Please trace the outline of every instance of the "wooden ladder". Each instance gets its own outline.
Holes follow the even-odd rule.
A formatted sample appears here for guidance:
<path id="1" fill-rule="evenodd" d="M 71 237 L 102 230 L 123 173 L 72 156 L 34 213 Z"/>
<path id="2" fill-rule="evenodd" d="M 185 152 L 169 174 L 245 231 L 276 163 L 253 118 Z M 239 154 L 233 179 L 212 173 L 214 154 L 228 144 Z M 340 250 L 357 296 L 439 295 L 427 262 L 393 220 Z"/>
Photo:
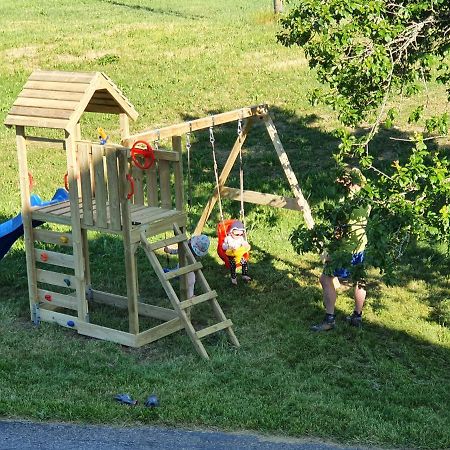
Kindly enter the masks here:
<path id="1" fill-rule="evenodd" d="M 59 307 L 71 309 L 76 311 L 78 307 L 76 293 L 75 293 L 77 284 L 75 275 L 51 270 L 40 269 L 36 267 L 36 261 L 48 265 L 62 267 L 71 271 L 75 269 L 74 258 L 72 254 L 64 254 L 58 252 L 34 248 L 34 262 L 33 269 L 36 282 L 43 283 L 54 286 L 63 287 L 72 291 L 72 295 L 63 294 L 46 289 L 41 289 L 36 286 L 36 303 L 43 305 L 48 309 L 53 309 Z M 33 238 L 34 242 L 42 242 L 50 244 L 56 244 L 61 246 L 72 247 L 72 235 L 68 232 L 63 233 L 41 229 L 35 229 L 33 232 Z"/>
<path id="2" fill-rule="evenodd" d="M 196 260 L 189 247 L 187 235 L 182 232 L 177 224 L 173 224 L 174 237 L 152 243 L 148 243 L 145 233 L 141 233 L 141 244 L 176 313 L 181 320 L 187 333 L 198 353 L 205 359 L 210 359 L 201 339 L 220 330 L 225 330 L 231 343 L 237 347 L 241 346 L 232 328 L 232 321 L 226 317 L 217 300 L 217 292 L 211 289 L 202 272 L 202 264 Z M 181 244 L 188 264 L 170 272 L 165 273 L 154 251 L 172 244 Z M 203 293 L 182 301 L 178 297 L 169 280 L 174 279 L 179 276 L 185 275 L 191 272 L 195 272 L 196 280 L 196 284 L 201 287 Z M 190 308 L 206 301 L 210 303 L 214 314 L 218 322 L 210 326 L 200 330 L 196 330 L 193 325 L 190 318 Z"/>

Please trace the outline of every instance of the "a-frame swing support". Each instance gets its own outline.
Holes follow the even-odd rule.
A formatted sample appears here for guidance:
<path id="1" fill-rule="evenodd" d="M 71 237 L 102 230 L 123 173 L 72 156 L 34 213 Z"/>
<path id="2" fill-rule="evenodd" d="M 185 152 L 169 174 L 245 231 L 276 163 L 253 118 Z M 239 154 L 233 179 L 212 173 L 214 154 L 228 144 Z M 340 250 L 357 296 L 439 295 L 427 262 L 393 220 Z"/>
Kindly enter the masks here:
<path id="1" fill-rule="evenodd" d="M 219 181 L 198 222 L 193 234 L 200 234 L 210 216 L 219 197 L 226 198 L 239 201 L 242 197 L 244 202 L 294 210 L 302 212 L 306 224 L 309 229 L 314 228 L 314 222 L 309 205 L 302 192 L 299 184 L 270 115 L 267 105 L 263 104 L 255 106 L 247 107 L 170 126 L 140 133 L 129 137 L 122 143 L 129 146 L 138 140 L 157 140 L 205 129 L 238 120 L 246 120 L 241 135 L 237 138 L 231 150 L 227 160 L 219 176 Z M 247 190 L 240 191 L 239 189 L 228 187 L 225 184 L 237 159 L 248 134 L 252 126 L 256 120 L 262 120 L 270 137 L 294 196 L 293 198 L 277 195 Z"/>

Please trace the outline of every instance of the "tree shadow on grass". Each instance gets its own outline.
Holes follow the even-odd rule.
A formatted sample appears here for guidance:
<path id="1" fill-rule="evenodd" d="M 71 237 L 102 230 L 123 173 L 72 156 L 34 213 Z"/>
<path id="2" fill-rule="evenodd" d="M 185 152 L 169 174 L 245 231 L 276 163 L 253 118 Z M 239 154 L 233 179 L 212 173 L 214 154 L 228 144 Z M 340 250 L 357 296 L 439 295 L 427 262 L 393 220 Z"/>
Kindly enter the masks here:
<path id="1" fill-rule="evenodd" d="M 167 8 L 153 8 L 148 6 L 144 6 L 139 4 L 130 4 L 119 1 L 113 0 L 102 0 L 102 1 L 111 5 L 126 8 L 137 11 L 142 12 L 146 12 L 152 14 L 165 15 L 178 17 L 187 19 L 192 20 L 199 20 L 205 17 L 199 15 L 185 14 L 178 11 Z"/>

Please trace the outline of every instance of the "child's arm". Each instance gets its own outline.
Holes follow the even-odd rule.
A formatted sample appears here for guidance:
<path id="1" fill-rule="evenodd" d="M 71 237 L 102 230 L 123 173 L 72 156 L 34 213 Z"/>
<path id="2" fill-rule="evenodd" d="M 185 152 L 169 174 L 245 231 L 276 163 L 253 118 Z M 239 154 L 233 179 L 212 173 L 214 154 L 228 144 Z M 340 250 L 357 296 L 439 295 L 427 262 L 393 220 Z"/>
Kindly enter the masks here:
<path id="1" fill-rule="evenodd" d="M 178 249 L 168 248 L 170 247 L 166 246 L 164 248 L 164 252 L 168 254 L 175 255 L 173 254 L 178 254 Z"/>

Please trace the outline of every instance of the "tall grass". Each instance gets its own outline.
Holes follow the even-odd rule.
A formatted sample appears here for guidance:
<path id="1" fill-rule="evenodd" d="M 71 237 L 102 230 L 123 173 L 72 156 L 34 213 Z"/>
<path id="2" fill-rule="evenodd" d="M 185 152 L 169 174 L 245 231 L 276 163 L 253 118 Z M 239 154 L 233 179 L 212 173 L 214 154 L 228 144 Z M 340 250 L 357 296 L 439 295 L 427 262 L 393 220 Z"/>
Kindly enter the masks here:
<path id="1" fill-rule="evenodd" d="M 250 270 L 255 281 L 232 290 L 226 273 L 214 251 L 217 210 L 205 228 L 214 243 L 209 254 L 203 261 L 208 282 L 219 292 L 219 300 L 227 316 L 233 320 L 242 349 L 230 348 L 224 336 L 218 333 L 205 341 L 212 360 L 206 363 L 199 358 L 183 331 L 137 350 L 80 336 L 68 330 L 46 323 L 36 328 L 30 323 L 23 241 L 18 241 L 0 265 L 0 415 L 7 417 L 97 423 L 191 425 L 235 430 L 250 429 L 268 433 L 319 437 L 343 442 L 407 448 L 448 448 L 450 443 L 450 364 L 449 360 L 450 336 L 443 299 L 449 297 L 448 263 L 438 249 L 419 247 L 409 253 L 396 286 L 385 286 L 372 271 L 363 331 L 348 329 L 341 318 L 353 308 L 348 290 L 338 296 L 338 329 L 325 335 L 310 334 L 309 326 L 322 317 L 321 293 L 317 280 L 321 267 L 316 255 L 297 256 L 289 244 L 289 234 L 302 218 L 297 213 L 247 205 L 246 214 L 253 249 Z M 79 71 L 104 71 L 120 88 L 141 114 L 131 130 L 138 131 L 267 101 L 283 143 L 306 196 L 314 203 L 333 193 L 327 170 L 332 166 L 331 152 L 337 143 L 330 133 L 337 122 L 330 111 L 308 105 L 306 92 L 317 85 L 300 49 L 280 47 L 275 40 L 277 26 L 270 1 L 166 0 L 41 1 L 3 0 L 0 4 L 0 55 L 0 116 L 3 120 L 32 70 L 36 68 Z M 264 127 L 256 125 L 247 142 L 244 156 L 245 188 L 282 194 L 290 191 Z M 93 280 L 100 288 L 123 291 L 122 244 L 116 238 L 90 234 Z M 20 205 L 14 131 L 0 127 L 0 222 L 18 214 Z M 195 133 L 192 151 L 193 206 L 188 213 L 191 232 L 215 184 L 208 135 Z M 61 183 L 65 169 L 64 154 L 54 148 L 31 146 L 29 154 L 30 166 L 36 181 L 35 192 L 47 199 Z M 87 114 L 83 121 L 85 137 L 96 141 L 96 127 L 103 126 L 113 138 L 118 139 L 118 123 L 115 117 Z M 150 410 L 141 406 L 131 409 L 114 403 L 113 395 L 124 391 L 141 400 L 154 391 L 159 395 L 162 407 Z M 216 129 L 216 143 L 220 166 L 224 161 L 236 135 L 235 123 Z M 162 290 L 139 254 L 142 295 Z M 97 306 L 91 314 L 107 324 L 120 326 L 127 318 Z M 395 158 L 405 149 L 384 141 L 379 144 L 380 158 Z M 207 322 L 207 311 L 199 307 L 193 319 L 198 325 Z M 226 215 L 238 214 L 238 204 L 223 202 Z M 231 184 L 238 185 L 237 170 L 232 171 Z M 408 133 L 406 125 L 398 130 L 400 137 Z"/>

